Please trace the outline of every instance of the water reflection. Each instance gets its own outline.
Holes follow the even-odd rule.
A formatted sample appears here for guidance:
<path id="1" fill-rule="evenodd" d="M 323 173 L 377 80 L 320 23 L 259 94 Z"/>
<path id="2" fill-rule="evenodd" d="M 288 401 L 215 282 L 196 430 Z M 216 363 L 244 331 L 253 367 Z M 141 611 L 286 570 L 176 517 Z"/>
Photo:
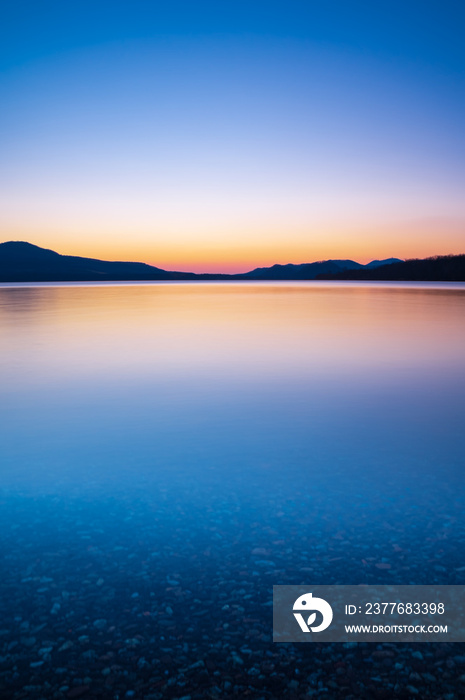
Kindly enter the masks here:
<path id="1" fill-rule="evenodd" d="M 24 486 L 31 481 L 57 483 L 65 478 L 79 483 L 90 468 L 95 478 L 110 482 L 116 472 L 138 474 L 187 473 L 198 479 L 219 467 L 227 473 L 248 473 L 262 463 L 272 464 L 277 474 L 306 470 L 329 476 L 342 462 L 346 474 L 399 470 L 411 474 L 421 462 L 421 469 L 455 469 L 464 444 L 461 420 L 465 382 L 464 287 L 303 284 L 204 284 L 2 287 L 0 294 L 3 447 L 10 479 Z"/>
<path id="2" fill-rule="evenodd" d="M 326 381 L 342 380 L 355 381 L 355 374 L 362 381 L 378 381 L 376 374 L 388 373 L 391 380 L 408 380 L 408 374 L 453 373 L 462 370 L 465 333 L 463 318 L 464 290 L 422 287 L 404 288 L 383 286 L 279 285 L 139 285 L 4 288 L 0 289 L 1 360 L 8 384 L 30 388 L 30 382 L 52 384 L 80 384 L 91 377 L 96 381 L 149 381 L 170 377 L 175 381 L 192 382 L 197 378 L 213 386 L 241 382 L 296 382 L 311 378 L 324 377 Z"/>

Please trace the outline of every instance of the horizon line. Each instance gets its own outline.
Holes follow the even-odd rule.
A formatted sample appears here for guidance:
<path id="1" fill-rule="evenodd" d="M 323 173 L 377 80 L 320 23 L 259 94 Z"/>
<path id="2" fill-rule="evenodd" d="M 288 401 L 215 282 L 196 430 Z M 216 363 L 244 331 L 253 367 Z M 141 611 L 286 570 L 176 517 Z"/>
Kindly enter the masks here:
<path id="1" fill-rule="evenodd" d="M 216 274 L 228 276 L 241 275 L 261 269 L 269 269 L 276 266 L 284 267 L 289 266 L 299 266 L 330 262 L 350 261 L 365 266 L 373 262 L 395 259 L 405 263 L 408 260 L 413 260 L 426 259 L 446 256 L 438 255 L 429 256 L 426 258 L 401 258 L 394 255 L 384 258 L 370 258 L 369 263 L 361 263 L 352 258 L 322 258 L 301 263 L 287 262 L 286 263 L 276 262 L 269 265 L 263 264 L 249 269 L 245 272 L 193 272 L 190 270 L 172 269 L 162 268 L 155 264 L 146 262 L 142 260 L 112 259 L 111 260 L 98 257 L 92 257 L 85 255 L 78 255 L 59 252 L 51 248 L 41 246 L 25 240 L 11 239 L 0 242 L 0 246 L 11 243 L 16 243 L 25 244 L 29 246 L 54 253 L 63 257 L 70 257 L 93 260 L 97 260 L 101 262 L 130 263 L 147 265 L 166 272 L 178 272 L 188 274 Z M 445 255 L 457 255 L 452 253 Z"/>

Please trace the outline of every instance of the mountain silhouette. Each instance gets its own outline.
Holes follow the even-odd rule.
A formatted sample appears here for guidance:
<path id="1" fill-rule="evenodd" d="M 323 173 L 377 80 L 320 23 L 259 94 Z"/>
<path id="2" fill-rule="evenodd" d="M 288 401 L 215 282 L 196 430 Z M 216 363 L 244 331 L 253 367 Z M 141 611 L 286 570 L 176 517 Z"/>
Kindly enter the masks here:
<path id="1" fill-rule="evenodd" d="M 268 267 L 258 268 L 242 274 L 198 274 L 190 272 L 169 271 L 140 262 L 113 262 L 75 256 L 62 255 L 54 251 L 21 241 L 10 241 L 0 244 L 0 282 L 96 281 L 109 281 L 230 280 L 256 281 L 303 280 L 418 281 L 465 281 L 465 254 L 441 256 L 403 261 L 397 258 L 374 260 L 365 265 L 351 260 L 330 260 L 299 264 L 278 264 Z"/>
<path id="2" fill-rule="evenodd" d="M 346 270 L 356 270 L 388 264 L 401 261 L 395 257 L 382 261 L 374 260 L 366 266 L 351 260 L 331 260 L 300 264 L 290 264 L 282 265 L 276 264 L 271 267 L 256 269 L 244 274 L 243 277 L 248 279 L 263 280 L 312 280 L 323 274 L 337 274 Z"/>
<path id="3" fill-rule="evenodd" d="M 159 268 L 142 263 L 128 262 L 111 262 L 82 257 L 61 255 L 51 250 L 41 248 L 26 242 L 11 241 L 0 244 L 0 281 L 5 282 L 34 281 L 99 281 L 156 280 L 195 279 L 196 275 L 192 273 L 167 272 Z"/>

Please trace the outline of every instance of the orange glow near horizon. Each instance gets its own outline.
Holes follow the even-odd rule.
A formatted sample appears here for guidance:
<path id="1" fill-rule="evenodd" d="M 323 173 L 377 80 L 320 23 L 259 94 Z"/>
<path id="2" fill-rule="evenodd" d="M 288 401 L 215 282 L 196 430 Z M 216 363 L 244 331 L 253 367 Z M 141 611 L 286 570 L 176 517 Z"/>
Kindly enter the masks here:
<path id="1" fill-rule="evenodd" d="M 303 227 L 286 235 L 270 227 L 270 235 L 263 231 L 252 231 L 235 236 L 233 231 L 221 231 L 221 237 L 182 235 L 176 237 L 161 236 L 156 241 L 156 236 L 145 233 L 136 236 L 124 231 L 84 234 L 78 231 L 65 229 L 48 231 L 44 227 L 37 231 L 25 226 L 14 230 L 0 231 L 1 240 L 24 240 L 44 248 L 49 248 L 61 254 L 110 260 L 142 262 L 167 270 L 188 271 L 199 273 L 241 273 L 260 267 L 289 263 L 298 264 L 330 259 L 351 259 L 364 264 L 374 259 L 397 257 L 402 259 L 464 253 L 465 222 L 435 219 L 380 226 L 345 227 L 338 231 L 335 226 L 323 228 L 318 232 L 304 233 Z"/>

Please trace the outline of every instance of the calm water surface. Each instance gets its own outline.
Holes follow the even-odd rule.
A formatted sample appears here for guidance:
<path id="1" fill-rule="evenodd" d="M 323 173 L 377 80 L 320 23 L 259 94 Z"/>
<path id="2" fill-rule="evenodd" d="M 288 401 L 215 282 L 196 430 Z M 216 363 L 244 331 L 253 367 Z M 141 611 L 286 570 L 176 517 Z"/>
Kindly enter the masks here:
<path id="1" fill-rule="evenodd" d="M 21 638 L 34 640 L 7 650 L 7 669 L 0 678 L 11 697 L 23 697 L 24 686 L 33 685 L 37 696 L 72 697 L 76 686 L 95 697 L 196 697 L 234 697 L 248 690 L 251 697 L 305 697 L 308 689 L 326 687 L 337 697 L 375 697 L 371 677 L 379 675 L 386 687 L 409 683 L 407 674 L 393 679 L 389 665 L 364 679 L 365 661 L 352 652 L 351 669 L 331 684 L 335 669 L 315 672 L 307 651 L 293 649 L 297 660 L 290 664 L 270 641 L 271 585 L 282 583 L 464 583 L 465 507 L 465 285 L 278 284 L 161 284 L 0 286 L 1 454 L 1 522 L 4 558 L 2 613 L 5 638 L 10 645 Z M 422 690 L 424 698 L 454 691 L 457 677 L 451 669 Z M 202 677 L 182 675 L 184 668 L 211 653 L 211 666 Z M 301 668 L 297 686 L 290 686 L 296 666 Z M 116 657 L 101 661 L 105 649 Z M 67 640 L 73 646 L 58 652 Z"/>

